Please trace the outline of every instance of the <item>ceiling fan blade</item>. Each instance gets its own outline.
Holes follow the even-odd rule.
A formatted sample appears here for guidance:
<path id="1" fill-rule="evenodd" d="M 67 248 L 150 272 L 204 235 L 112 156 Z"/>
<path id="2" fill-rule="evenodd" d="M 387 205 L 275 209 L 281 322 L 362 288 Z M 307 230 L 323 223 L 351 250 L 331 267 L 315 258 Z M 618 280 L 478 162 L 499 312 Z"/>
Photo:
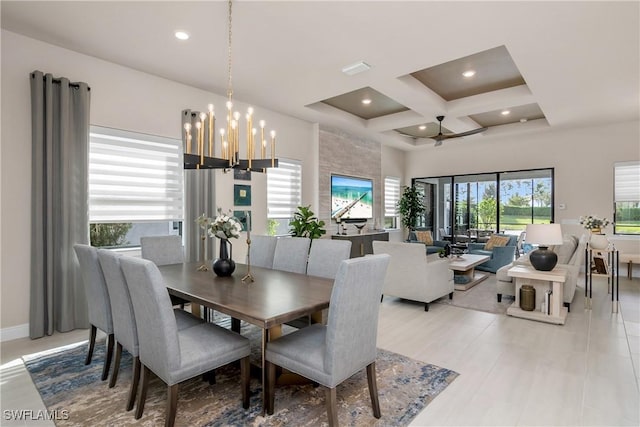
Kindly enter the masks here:
<path id="1" fill-rule="evenodd" d="M 482 127 L 484 128 L 480 128 L 471 130 L 464 132 L 453 134 L 449 135 L 449 137 L 462 137 L 471 135 L 475 134 L 480 133 L 487 130 L 488 128 L 486 127 Z"/>

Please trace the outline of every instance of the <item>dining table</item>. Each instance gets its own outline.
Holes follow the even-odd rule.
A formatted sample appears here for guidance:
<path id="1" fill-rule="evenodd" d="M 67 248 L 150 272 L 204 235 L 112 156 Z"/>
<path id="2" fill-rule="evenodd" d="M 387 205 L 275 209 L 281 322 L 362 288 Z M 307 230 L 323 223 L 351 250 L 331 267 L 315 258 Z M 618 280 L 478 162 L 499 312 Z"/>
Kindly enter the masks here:
<path id="1" fill-rule="evenodd" d="M 165 265 L 158 267 L 170 294 L 189 301 L 194 305 L 200 305 L 228 315 L 236 321 L 236 332 L 239 332 L 239 320 L 244 321 L 261 328 L 261 360 L 262 412 L 266 411 L 266 375 L 265 356 L 267 341 L 279 338 L 283 324 L 302 317 L 315 315 L 328 307 L 334 281 L 330 279 L 272 269 L 251 266 L 250 271 L 253 281 L 242 279 L 248 271 L 247 264 L 236 264 L 235 273 L 227 277 L 219 277 L 213 271 L 200 269 L 202 262 L 185 262 L 185 263 Z"/>

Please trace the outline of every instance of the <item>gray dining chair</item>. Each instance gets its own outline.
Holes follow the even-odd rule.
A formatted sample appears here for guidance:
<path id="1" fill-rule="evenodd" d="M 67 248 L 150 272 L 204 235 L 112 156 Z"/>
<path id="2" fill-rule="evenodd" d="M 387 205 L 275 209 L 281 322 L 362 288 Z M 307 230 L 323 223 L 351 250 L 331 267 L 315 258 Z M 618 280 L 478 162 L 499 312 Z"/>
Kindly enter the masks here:
<path id="1" fill-rule="evenodd" d="M 74 244 L 74 250 L 78 259 L 84 284 L 86 291 L 88 310 L 88 316 L 90 324 L 90 331 L 88 352 L 85 361 L 85 366 L 91 363 L 98 328 L 107 334 L 106 343 L 107 352 L 105 357 L 101 379 L 106 380 L 109 372 L 113 354 L 114 342 L 114 334 L 111 305 L 109 296 L 102 269 L 98 260 L 97 249 L 89 245 L 81 244 Z"/>
<path id="2" fill-rule="evenodd" d="M 387 267 L 389 263 L 390 255 L 380 254 L 346 260 L 341 263 L 337 273 L 331 295 L 327 325 L 315 324 L 288 334 L 267 344 L 265 357 L 268 371 L 266 393 L 267 413 L 272 415 L 274 408 L 274 390 L 276 365 L 310 379 L 326 387 L 326 402 L 328 419 L 331 426 L 338 425 L 336 394 L 336 386 L 366 367 L 370 397 L 372 402 L 374 417 L 380 418 L 381 414 L 377 390 L 375 366 L 379 303 Z"/>
<path id="3" fill-rule="evenodd" d="M 139 342 L 139 356 L 142 367 L 142 387 L 139 394 L 135 418 L 140 419 L 144 408 L 151 371 L 167 384 L 167 400 L 165 426 L 173 426 L 175 421 L 179 383 L 240 359 L 242 404 L 245 409 L 249 407 L 249 367 L 250 344 L 247 338 L 211 323 L 204 323 L 178 331 L 177 324 L 163 278 L 156 265 L 152 261 L 130 257 L 122 257 L 120 260 L 133 305 Z"/>
<path id="4" fill-rule="evenodd" d="M 184 252 L 182 244 L 182 237 L 178 235 L 164 235 L 160 236 L 145 236 L 140 238 L 141 252 L 142 258 L 150 260 L 154 262 L 158 266 L 181 263 L 184 262 Z"/>
<path id="5" fill-rule="evenodd" d="M 140 238 L 141 252 L 141 257 L 152 261 L 158 266 L 175 264 L 184 262 L 184 251 L 182 243 L 182 237 L 178 235 L 160 235 L 158 236 L 144 236 Z M 175 296 L 171 296 L 172 305 L 179 305 L 183 309 L 187 301 L 181 298 Z"/>
<path id="6" fill-rule="evenodd" d="M 309 250 L 311 239 L 304 237 L 285 237 L 277 239 L 274 255 L 273 269 L 304 274 L 306 273 Z"/>
<path id="7" fill-rule="evenodd" d="M 250 254 L 250 261 L 252 266 L 267 268 L 272 269 L 273 265 L 275 250 L 277 241 L 277 237 L 264 235 L 251 235 L 251 243 L 249 252 Z"/>
<path id="8" fill-rule="evenodd" d="M 120 366 L 121 356 L 123 348 L 133 356 L 133 370 L 132 381 L 126 407 L 127 412 L 133 408 L 140 376 L 139 344 L 134 311 L 127 283 L 121 269 L 120 261 L 121 255 L 110 250 L 98 249 L 98 257 L 108 290 L 111 306 L 116 347 L 114 363 L 109 384 L 110 388 L 114 387 L 117 381 Z M 180 309 L 174 309 L 178 331 L 184 329 L 198 325 L 204 321 Z"/>
<path id="9" fill-rule="evenodd" d="M 309 275 L 333 279 L 335 279 L 339 266 L 343 260 L 349 259 L 352 242 L 347 240 L 319 239 L 314 239 L 311 244 L 308 260 L 307 273 Z"/>

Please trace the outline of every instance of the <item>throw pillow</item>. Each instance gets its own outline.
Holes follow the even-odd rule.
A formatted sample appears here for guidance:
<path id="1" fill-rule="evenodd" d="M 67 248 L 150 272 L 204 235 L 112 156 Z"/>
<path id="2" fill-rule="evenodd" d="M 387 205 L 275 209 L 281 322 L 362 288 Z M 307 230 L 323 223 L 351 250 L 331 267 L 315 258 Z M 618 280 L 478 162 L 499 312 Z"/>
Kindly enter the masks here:
<path id="1" fill-rule="evenodd" d="M 431 231 L 416 231 L 415 233 L 418 241 L 422 242 L 426 245 L 433 245 L 433 240 L 432 236 Z"/>
<path id="2" fill-rule="evenodd" d="M 484 247 L 485 250 L 492 250 L 494 247 L 499 246 L 506 246 L 509 240 L 509 236 L 504 236 L 492 235 L 487 242 Z"/>

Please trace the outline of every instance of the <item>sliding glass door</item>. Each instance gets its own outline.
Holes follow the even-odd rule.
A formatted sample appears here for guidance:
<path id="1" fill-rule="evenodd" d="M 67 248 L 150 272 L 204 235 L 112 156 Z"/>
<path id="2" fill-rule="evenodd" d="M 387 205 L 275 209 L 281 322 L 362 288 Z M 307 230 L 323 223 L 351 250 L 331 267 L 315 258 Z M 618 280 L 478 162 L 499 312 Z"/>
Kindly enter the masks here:
<path id="1" fill-rule="evenodd" d="M 512 234 L 518 234 L 525 229 L 527 224 L 553 222 L 553 169 L 537 169 L 522 171 L 494 172 L 480 174 L 422 178 L 417 178 L 412 181 L 425 197 L 425 203 L 427 210 L 419 223 L 419 228 L 431 230 L 439 240 L 468 241 L 482 241 L 484 237 L 496 232 Z"/>

